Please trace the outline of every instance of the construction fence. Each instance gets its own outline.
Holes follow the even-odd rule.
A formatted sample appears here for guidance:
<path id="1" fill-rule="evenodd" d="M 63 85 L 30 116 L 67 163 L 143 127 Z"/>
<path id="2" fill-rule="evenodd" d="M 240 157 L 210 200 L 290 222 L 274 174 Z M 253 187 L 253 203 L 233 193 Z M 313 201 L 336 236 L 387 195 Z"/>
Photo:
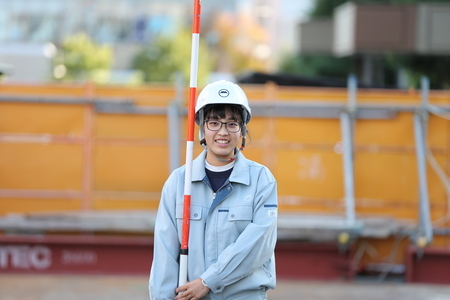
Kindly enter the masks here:
<path id="1" fill-rule="evenodd" d="M 356 79 L 350 77 L 347 89 L 330 88 L 281 87 L 273 84 L 259 85 L 242 85 L 250 100 L 253 117 L 249 125 L 249 137 L 244 155 L 269 167 L 278 181 L 279 201 L 279 238 L 288 242 L 278 246 L 284 257 L 303 255 L 309 259 L 293 259 L 305 265 L 319 252 L 330 253 L 329 259 L 317 258 L 327 269 L 336 258 L 334 242 L 353 249 L 348 267 L 354 274 L 360 269 L 404 273 L 413 279 L 423 274 L 417 281 L 430 280 L 430 274 L 439 274 L 434 281 L 448 275 L 448 268 L 439 273 L 435 269 L 445 265 L 434 257 L 441 256 L 448 262 L 450 243 L 450 182 L 450 91 L 430 91 L 425 77 L 420 90 L 391 90 L 357 89 Z M 131 213 L 120 217 L 120 226 L 130 226 L 135 212 L 154 212 L 158 206 L 161 189 L 172 169 L 184 164 L 188 89 L 182 85 L 150 85 L 142 87 L 98 86 L 90 84 L 50 85 L 20 85 L 1 83 L 0 88 L 0 220 L 2 233 L 17 232 L 24 226 L 36 228 L 36 223 L 18 224 L 16 216 L 34 216 L 50 212 L 55 216 L 69 213 L 96 214 L 113 211 Z M 431 254 L 432 263 L 422 272 L 413 257 L 423 257 L 424 250 Z M 332 245 L 310 245 L 290 244 L 289 240 L 320 240 L 319 234 Z M 6 244 L 24 237 L 3 235 Z M 289 260 L 284 268 L 289 276 L 293 260 Z M 65 232 L 62 223 L 53 223 L 60 231 Z M 194 156 L 203 149 L 197 144 Z M 341 272 L 339 266 L 329 272 Z M 152 228 L 143 222 L 146 231 Z M 410 248 L 411 243 L 420 249 Z M 283 270 L 283 260 L 278 265 Z"/>

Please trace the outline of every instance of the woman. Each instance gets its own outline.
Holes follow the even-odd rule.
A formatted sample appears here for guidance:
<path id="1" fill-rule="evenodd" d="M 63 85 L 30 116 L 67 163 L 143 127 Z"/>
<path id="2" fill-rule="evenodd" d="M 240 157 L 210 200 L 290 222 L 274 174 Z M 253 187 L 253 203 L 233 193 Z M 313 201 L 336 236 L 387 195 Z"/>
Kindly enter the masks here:
<path id="1" fill-rule="evenodd" d="M 246 95 L 238 85 L 224 80 L 207 85 L 200 94 L 195 108 L 196 122 L 200 128 L 200 143 L 205 149 L 193 162 L 191 197 L 191 210 L 188 267 L 188 283 L 178 287 L 179 257 L 182 225 L 185 167 L 179 168 L 172 173 L 164 185 L 156 220 L 154 236 L 154 257 L 151 270 L 149 287 L 151 300 L 176 299 L 228 299 L 239 300 L 266 299 L 266 289 L 274 288 L 276 280 L 275 273 L 274 248 L 276 243 L 277 217 L 277 188 L 275 179 L 267 168 L 246 158 L 241 152 L 244 148 L 248 122 L 251 118 L 251 112 Z"/>

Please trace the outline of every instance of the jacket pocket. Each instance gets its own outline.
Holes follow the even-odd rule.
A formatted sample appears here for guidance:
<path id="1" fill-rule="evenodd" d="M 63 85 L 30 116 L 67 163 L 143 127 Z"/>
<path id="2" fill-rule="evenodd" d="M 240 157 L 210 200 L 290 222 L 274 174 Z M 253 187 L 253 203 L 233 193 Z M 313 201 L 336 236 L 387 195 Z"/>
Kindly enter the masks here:
<path id="1" fill-rule="evenodd" d="M 201 206 L 191 205 L 190 210 L 190 220 L 200 220 L 202 217 L 202 208 Z M 176 209 L 176 217 L 177 219 L 181 219 L 183 218 L 183 214 L 184 206 L 181 202 L 181 204 L 177 204 Z"/>
<path id="2" fill-rule="evenodd" d="M 253 207 L 251 206 L 238 206 L 234 207 L 230 207 L 229 209 L 228 216 L 228 221 L 247 221 L 251 222 L 253 219 Z"/>

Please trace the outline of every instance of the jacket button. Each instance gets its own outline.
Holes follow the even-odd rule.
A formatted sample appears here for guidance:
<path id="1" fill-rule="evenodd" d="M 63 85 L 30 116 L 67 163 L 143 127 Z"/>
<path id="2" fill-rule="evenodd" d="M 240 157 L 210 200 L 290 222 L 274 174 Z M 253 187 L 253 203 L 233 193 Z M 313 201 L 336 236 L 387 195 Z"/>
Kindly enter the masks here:
<path id="1" fill-rule="evenodd" d="M 231 218 L 234 218 L 236 216 L 233 214 L 232 213 Z"/>
<path id="2" fill-rule="evenodd" d="M 227 190 L 230 190 L 231 188 L 232 187 L 227 187 Z"/>
<path id="3" fill-rule="evenodd" d="M 196 213 L 194 213 L 194 217 L 198 217 L 198 214 Z"/>

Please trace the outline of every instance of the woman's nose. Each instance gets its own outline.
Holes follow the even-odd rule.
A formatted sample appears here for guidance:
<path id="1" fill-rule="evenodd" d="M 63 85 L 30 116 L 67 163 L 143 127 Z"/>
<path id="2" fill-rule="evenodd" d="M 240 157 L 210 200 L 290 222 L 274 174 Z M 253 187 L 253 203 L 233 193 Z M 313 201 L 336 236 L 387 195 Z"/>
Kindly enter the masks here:
<path id="1" fill-rule="evenodd" d="M 225 135 L 228 134 L 228 130 L 226 128 L 226 124 L 222 124 L 221 128 L 219 130 L 219 134 Z"/>

